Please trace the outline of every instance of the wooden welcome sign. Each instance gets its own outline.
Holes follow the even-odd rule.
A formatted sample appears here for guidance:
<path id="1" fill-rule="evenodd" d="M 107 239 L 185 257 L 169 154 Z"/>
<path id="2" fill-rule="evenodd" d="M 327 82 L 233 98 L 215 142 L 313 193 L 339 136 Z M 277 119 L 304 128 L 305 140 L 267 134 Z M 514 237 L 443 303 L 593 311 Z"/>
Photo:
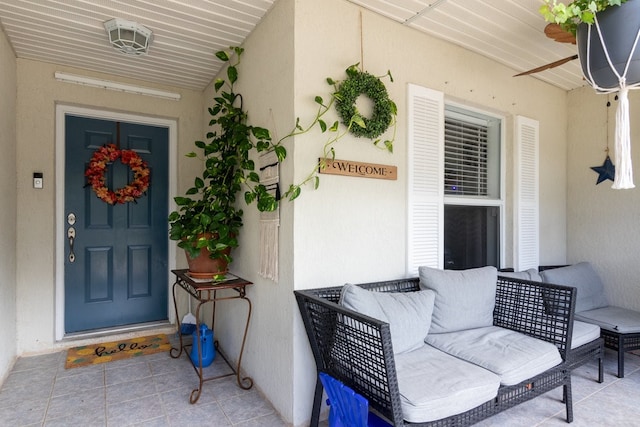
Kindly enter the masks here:
<path id="1" fill-rule="evenodd" d="M 345 160 L 332 159 L 325 159 L 326 167 L 319 170 L 320 173 L 325 174 L 360 177 L 380 179 L 391 180 L 397 180 L 397 168 L 396 166 L 357 162 Z"/>

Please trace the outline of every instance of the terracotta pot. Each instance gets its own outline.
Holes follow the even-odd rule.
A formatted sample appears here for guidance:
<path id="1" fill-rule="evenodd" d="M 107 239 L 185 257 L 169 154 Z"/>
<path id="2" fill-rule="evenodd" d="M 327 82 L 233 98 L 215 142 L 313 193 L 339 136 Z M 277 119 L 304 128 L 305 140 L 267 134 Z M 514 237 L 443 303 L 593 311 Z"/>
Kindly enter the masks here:
<path id="1" fill-rule="evenodd" d="M 628 59 L 631 53 L 632 57 L 626 77 L 627 86 L 640 82 L 640 43 L 634 48 L 634 42 L 640 26 L 640 0 L 631 0 L 619 6 L 611 7 L 597 14 L 598 23 L 602 33 L 602 39 L 614 67 L 622 77 Z M 618 78 L 609 65 L 595 24 L 591 26 L 590 37 L 588 24 L 582 24 L 577 27 L 577 42 L 580 61 L 584 76 L 589 81 L 604 89 L 613 89 L 619 87 L 619 82 Z M 587 43 L 590 39 L 590 47 L 588 50 Z"/>
<path id="2" fill-rule="evenodd" d="M 219 275 L 226 274 L 228 271 L 228 261 L 224 258 L 217 258 L 213 259 L 209 257 L 210 253 L 207 248 L 201 248 L 200 255 L 195 258 L 191 258 L 188 253 L 185 252 L 189 269 L 188 273 L 191 277 L 204 279 L 213 277 Z M 231 251 L 231 247 L 222 252 L 228 256 Z"/>

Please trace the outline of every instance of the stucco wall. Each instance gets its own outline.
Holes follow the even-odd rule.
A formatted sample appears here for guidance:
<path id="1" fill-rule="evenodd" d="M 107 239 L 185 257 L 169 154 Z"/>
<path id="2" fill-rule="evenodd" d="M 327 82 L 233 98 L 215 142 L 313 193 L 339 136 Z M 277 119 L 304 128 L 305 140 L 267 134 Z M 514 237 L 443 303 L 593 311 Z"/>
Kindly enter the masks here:
<path id="1" fill-rule="evenodd" d="M 188 90 L 154 86 L 150 84 L 39 62 L 19 59 L 17 63 L 18 76 L 17 127 L 18 212 L 17 229 L 17 296 L 18 354 L 49 351 L 60 345 L 54 342 L 55 296 L 55 239 L 56 221 L 64 220 L 56 217 L 56 203 L 63 203 L 55 198 L 57 185 L 65 185 L 55 181 L 55 104 L 60 103 L 178 120 L 178 152 L 184 153 L 193 140 L 200 137 L 202 118 L 202 93 Z M 182 95 L 180 102 L 59 82 L 54 79 L 54 71 L 62 71 L 178 92 Z M 179 188 L 183 191 L 192 179 L 193 167 L 182 154 L 177 160 Z M 44 189 L 33 190 L 31 180 L 33 171 L 41 171 L 44 175 Z"/>
<path id="2" fill-rule="evenodd" d="M 303 118 L 312 116 L 315 107 L 312 101 L 315 94 L 327 97 L 331 89 L 325 82 L 326 77 L 345 78 L 344 69 L 360 61 L 371 74 L 380 75 L 391 69 L 395 83 L 385 83 L 399 110 L 395 147 L 392 155 L 374 148 L 365 140 L 347 137 L 336 145 L 337 158 L 398 166 L 398 181 L 389 181 L 322 175 L 319 190 L 305 189 L 294 207 L 294 288 L 299 289 L 396 278 L 405 275 L 407 215 L 407 139 L 406 84 L 413 83 L 443 91 L 447 98 L 502 114 L 506 117 L 507 194 L 512 193 L 513 119 L 516 114 L 526 116 L 540 121 L 540 167 L 542 171 L 540 183 L 540 257 L 542 263 L 561 262 L 565 260 L 566 159 L 567 97 L 565 92 L 532 78 L 513 78 L 514 71 L 481 56 L 428 36 L 359 8 L 343 0 L 301 0 L 296 2 L 295 21 L 295 95 L 296 115 Z M 297 315 L 294 327 L 294 425 L 301 425 L 309 418 L 315 378 L 314 365 L 300 320 Z M 308 172 L 320 154 L 325 137 L 316 133 L 295 138 L 295 177 L 298 181 Z M 511 248 L 512 218 L 506 217 L 507 251 Z"/>
<path id="3" fill-rule="evenodd" d="M 16 256 L 15 252 L 16 240 L 16 202 L 17 198 L 16 177 L 16 129 L 15 125 L 17 81 L 16 72 L 16 59 L 3 31 L 0 28 L 0 112 L 0 151 L 0 193 L 3 202 L 0 211 L 0 322 L 3 326 L 0 331 L 0 384 L 11 367 L 16 355 Z"/>
<path id="4" fill-rule="evenodd" d="M 513 78 L 514 71 L 473 53 L 425 35 L 361 9 L 344 0 L 280 0 L 245 42 L 245 49 L 238 87 L 245 97 L 251 123 L 270 128 L 276 137 L 287 134 L 298 115 L 304 123 L 316 113 L 315 94 L 328 99 L 331 89 L 325 77 L 342 78 L 346 67 L 362 60 L 365 69 L 380 76 L 390 69 L 396 82 L 386 84 L 399 109 L 394 155 L 373 148 L 366 141 L 346 136 L 336 147 L 337 158 L 396 165 L 399 173 L 397 182 L 321 175 L 319 190 L 306 187 L 298 201 L 282 205 L 280 236 L 280 279 L 277 284 L 257 276 L 259 253 L 258 241 L 259 218 L 253 206 L 245 209 L 245 222 L 232 270 L 256 283 L 248 291 L 254 307 L 243 367 L 286 420 L 296 426 L 305 425 L 310 415 L 315 368 L 293 296 L 292 290 L 398 277 L 405 275 L 407 214 L 406 205 L 406 84 L 414 83 L 444 91 L 448 98 L 505 115 L 507 160 L 512 159 L 513 117 L 518 114 L 540 120 L 541 200 L 541 263 L 562 263 L 566 256 L 566 181 L 567 93 L 531 78 Z M 53 339 L 54 299 L 55 162 L 54 120 L 55 102 L 59 102 L 175 118 L 179 121 L 178 190 L 187 189 L 198 166 L 181 155 L 193 149 L 193 140 L 202 139 L 208 118 L 202 116 L 214 92 L 210 86 L 203 94 L 172 88 L 184 95 L 180 103 L 55 82 L 52 74 L 57 70 L 117 80 L 121 79 L 25 60 L 18 60 L 17 148 L 18 184 L 18 353 L 36 352 L 57 347 Z M 286 144 L 290 155 L 281 170 L 283 188 L 306 177 L 320 155 L 327 136 L 312 132 Z M 238 353 L 245 308 L 230 304 L 220 304 L 217 336 L 232 360 Z M 31 173 L 36 170 L 45 172 L 45 189 L 31 190 Z M 507 193 L 512 189 L 511 162 L 507 161 Z M 29 268 L 31 255 L 37 255 L 38 269 Z M 511 234 L 511 218 L 506 216 L 507 232 Z M 177 254 L 178 263 L 184 265 L 183 254 Z M 507 250 L 511 247 L 511 237 L 506 238 Z M 29 246 L 28 242 L 38 241 L 38 247 Z M 364 58 L 359 57 L 362 39 Z M 362 38 L 360 32 L 360 12 L 362 16 Z"/>
<path id="5" fill-rule="evenodd" d="M 640 127 L 637 119 L 640 115 L 640 92 L 630 91 L 631 150 L 636 189 L 616 190 L 611 189 L 612 181 L 608 180 L 596 185 L 598 175 L 590 167 L 603 165 L 608 140 L 612 160 L 615 164 L 614 150 L 615 114 L 618 104 L 613 95 L 599 95 L 589 87 L 569 92 L 568 124 L 569 122 L 568 147 L 567 247 L 568 262 L 588 261 L 592 263 L 604 281 L 607 296 L 614 305 L 640 310 L 640 290 L 638 283 L 640 260 L 638 245 L 640 238 L 640 148 Z M 611 100 L 611 106 L 607 107 L 607 100 Z"/>
<path id="6" fill-rule="evenodd" d="M 294 306 L 290 303 L 293 297 L 293 277 L 294 261 L 291 256 L 293 241 L 293 204 L 281 203 L 280 214 L 279 247 L 279 279 L 277 283 L 259 276 L 260 246 L 259 214 L 255 204 L 246 207 L 242 193 L 239 202 L 244 210 L 243 225 L 239 238 L 239 246 L 232 254 L 234 261 L 230 268 L 232 272 L 255 283 L 247 289 L 247 296 L 252 302 L 251 321 L 242 362 L 243 371 L 254 380 L 255 388 L 265 394 L 285 420 L 291 420 L 293 416 L 292 398 L 293 370 L 293 345 L 292 322 Z M 286 135 L 295 125 L 293 84 L 294 64 L 293 52 L 294 0 L 279 0 L 255 29 L 243 45 L 245 49 L 239 68 L 239 79 L 235 87 L 237 93 L 241 93 L 250 124 L 270 129 L 273 140 Z M 248 306 L 243 301 L 229 301 L 216 305 L 216 333 L 223 350 L 234 360 L 238 358 Z M 293 173 L 294 147 L 287 142 L 288 158 L 280 165 L 281 187 L 289 185 Z M 215 94 L 212 84 L 205 90 L 205 111 Z M 210 130 L 208 123 L 210 116 L 206 113 L 203 135 Z M 258 157 L 254 156 L 254 161 L 259 165 Z"/>

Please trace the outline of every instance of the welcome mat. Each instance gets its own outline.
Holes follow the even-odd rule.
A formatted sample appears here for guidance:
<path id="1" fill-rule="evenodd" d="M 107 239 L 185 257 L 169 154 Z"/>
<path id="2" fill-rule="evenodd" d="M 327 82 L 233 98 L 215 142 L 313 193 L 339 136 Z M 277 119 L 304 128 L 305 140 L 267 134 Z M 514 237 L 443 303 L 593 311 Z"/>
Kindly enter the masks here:
<path id="1" fill-rule="evenodd" d="M 72 348 L 68 350 L 65 368 L 67 369 L 119 360 L 162 352 L 170 350 L 171 346 L 168 339 L 163 333 L 159 335 L 140 337 L 132 339 L 119 341 L 95 344 Z"/>

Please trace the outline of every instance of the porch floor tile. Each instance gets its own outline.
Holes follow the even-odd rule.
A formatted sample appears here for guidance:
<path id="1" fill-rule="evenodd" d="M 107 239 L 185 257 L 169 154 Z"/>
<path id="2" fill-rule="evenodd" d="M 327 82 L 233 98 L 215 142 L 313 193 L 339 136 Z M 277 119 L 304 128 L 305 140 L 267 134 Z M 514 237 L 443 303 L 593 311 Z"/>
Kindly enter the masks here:
<path id="1" fill-rule="evenodd" d="M 56 353 L 18 359 L 0 390 L 0 424 L 9 426 L 94 426 L 98 427 L 125 426 L 204 426 L 283 427 L 287 425 L 277 414 L 267 399 L 254 389 L 246 391 L 238 387 L 233 376 L 206 382 L 199 401 L 193 405 L 189 403 L 189 394 L 197 385 L 197 377 L 187 357 L 172 360 L 166 352 L 94 366 L 64 369 L 66 351 Z M 603 384 L 596 383 L 597 366 L 594 362 L 578 368 L 572 376 L 574 411 L 574 426 L 638 426 L 637 397 L 640 393 L 640 357 L 627 352 L 625 360 L 625 379 L 617 378 L 616 352 L 605 350 L 605 380 Z M 526 426 L 539 426 L 566 425 L 564 407 L 560 400 L 563 394 L 560 388 L 477 424 L 481 427 L 513 425 Z M 209 373 L 224 373 L 228 368 L 218 356 L 210 368 L 206 368 Z M 328 426 L 324 420 L 320 425 Z"/>
<path id="2" fill-rule="evenodd" d="M 66 350 L 46 355 L 19 358 L 0 389 L 0 425 L 15 426 L 94 426 L 98 427 L 143 426 L 258 426 L 287 427 L 266 398 L 255 389 L 245 391 L 236 385 L 235 375 L 205 382 L 200 398 L 196 404 L 189 404 L 190 393 L 198 384 L 198 377 L 184 353 L 179 359 L 173 359 L 165 352 L 92 366 L 65 369 Z M 216 357 L 213 364 L 206 369 L 205 377 L 230 372 L 222 358 Z"/>

